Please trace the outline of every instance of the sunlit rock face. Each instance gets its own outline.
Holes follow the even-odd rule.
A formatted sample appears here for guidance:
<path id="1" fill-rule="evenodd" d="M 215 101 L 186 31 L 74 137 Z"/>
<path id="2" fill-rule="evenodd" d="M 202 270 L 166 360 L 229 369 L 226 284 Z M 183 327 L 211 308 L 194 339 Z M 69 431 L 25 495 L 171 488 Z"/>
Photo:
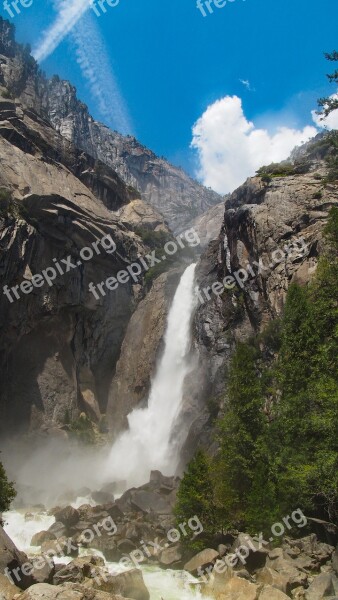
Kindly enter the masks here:
<path id="1" fill-rule="evenodd" d="M 113 131 L 92 119 L 89 114 L 86 106 L 78 101 L 76 97 L 76 90 L 67 82 L 52 79 L 48 84 L 48 102 L 46 106 L 46 114 L 57 131 L 76 145 L 114 169 L 127 184 L 137 189 L 143 199 L 163 215 L 169 225 L 174 232 L 182 231 L 193 219 L 221 201 L 221 197 L 213 191 L 202 186 L 192 179 L 182 170 L 172 165 L 163 158 L 159 158 L 150 150 L 138 142 L 136 138 L 129 136 L 123 136 L 117 132 Z"/>
<path id="2" fill-rule="evenodd" d="M 106 280 L 146 251 L 142 241 L 132 230 L 128 230 L 106 206 L 114 205 L 117 210 L 130 201 L 129 191 L 115 172 L 74 148 L 37 115 L 18 106 L 14 101 L 0 98 L 0 153 L 1 161 L 0 184 L 3 198 L 0 219 L 1 257 L 1 295 L 0 299 L 1 343 L 1 426 L 5 429 L 53 427 L 84 411 L 97 422 L 106 409 L 109 388 L 127 324 L 136 304 L 134 286 L 129 282 L 97 300 L 89 291 L 89 283 Z M 75 266 L 54 279 L 51 285 L 45 283 L 26 294 L 19 291 L 19 299 L 11 292 L 9 298 L 4 295 L 2 286 L 14 287 L 24 281 L 31 282 L 33 275 L 61 263 L 68 255 Z M 116 244 L 116 252 L 110 243 L 79 265 L 80 251 L 107 236 Z"/>
<path id="3" fill-rule="evenodd" d="M 205 250 L 197 267 L 197 278 L 202 298 L 194 320 L 194 343 L 200 364 L 187 386 L 185 409 L 188 416 L 192 413 L 194 419 L 183 454 L 182 463 L 186 462 L 198 444 L 211 447 L 213 436 L 213 423 L 226 404 L 227 375 L 235 343 L 263 331 L 271 319 L 281 315 L 290 283 L 295 282 L 303 285 L 310 281 L 316 271 L 319 257 L 323 249 L 323 232 L 331 207 L 338 204 L 338 187 L 333 183 L 323 185 L 328 169 L 324 150 L 314 144 L 320 140 L 321 136 L 292 153 L 291 162 L 300 160 L 308 164 L 308 172 L 281 177 L 273 177 L 265 181 L 260 177 L 250 178 L 226 199 L 221 234 Z M 220 282 L 240 269 L 242 278 L 247 278 L 242 285 L 236 282 L 234 287 L 217 294 L 209 290 L 215 282 Z M 298 240 L 299 252 L 286 252 Z M 253 275 L 248 272 L 248 265 L 253 267 Z"/>
<path id="4" fill-rule="evenodd" d="M 0 83 L 5 84 L 13 95 L 21 100 L 24 105 L 50 121 L 55 130 L 77 147 L 114 170 L 128 186 L 136 188 L 128 191 L 135 194 L 135 189 L 144 201 L 161 213 L 170 227 L 175 232 L 181 232 L 190 224 L 193 219 L 221 201 L 221 196 L 193 180 L 181 169 L 174 166 L 164 159 L 157 156 L 133 137 L 121 135 L 93 119 L 88 112 L 88 107 L 77 98 L 75 88 L 67 81 L 62 81 L 57 77 L 47 80 L 38 72 L 37 65 L 28 52 L 15 43 L 12 27 L 0 18 L 0 53 L 1 57 L 0 76 Z"/>

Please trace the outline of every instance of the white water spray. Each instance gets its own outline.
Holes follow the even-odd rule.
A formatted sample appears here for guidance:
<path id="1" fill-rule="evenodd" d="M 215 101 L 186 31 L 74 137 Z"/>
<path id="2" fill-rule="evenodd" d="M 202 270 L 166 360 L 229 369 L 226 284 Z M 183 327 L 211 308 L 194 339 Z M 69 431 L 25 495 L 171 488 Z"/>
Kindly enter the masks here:
<path id="1" fill-rule="evenodd" d="M 110 480 L 117 479 L 127 480 L 128 486 L 144 484 L 149 478 L 150 470 L 157 469 L 166 474 L 173 475 L 177 466 L 178 458 L 171 439 L 173 429 L 181 408 L 183 393 L 183 386 L 185 378 L 189 371 L 188 357 L 191 340 L 190 330 L 193 311 L 195 307 L 194 282 L 195 264 L 188 267 L 183 274 L 177 289 L 168 317 L 164 352 L 151 387 L 147 408 L 134 410 L 128 417 L 129 429 L 121 435 L 112 448 L 108 461 L 107 470 L 107 476 Z"/>

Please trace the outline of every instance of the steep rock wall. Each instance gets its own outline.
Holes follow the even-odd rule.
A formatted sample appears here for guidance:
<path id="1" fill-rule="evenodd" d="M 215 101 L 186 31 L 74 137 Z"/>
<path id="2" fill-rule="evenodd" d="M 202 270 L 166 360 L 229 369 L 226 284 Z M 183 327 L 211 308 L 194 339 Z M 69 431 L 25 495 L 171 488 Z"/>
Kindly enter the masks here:
<path id="1" fill-rule="evenodd" d="M 202 256 L 197 269 L 198 284 L 202 298 L 194 320 L 194 344 L 198 362 L 196 373 L 188 385 L 185 402 L 188 411 L 193 406 L 194 419 L 182 457 L 183 464 L 189 459 L 198 445 L 211 448 L 216 417 L 225 409 L 227 400 L 227 374 L 235 344 L 264 329 L 271 319 L 280 316 L 283 309 L 288 288 L 291 282 L 306 284 L 314 274 L 322 248 L 323 229 L 327 221 L 330 208 L 338 203 L 338 186 L 334 183 L 325 183 L 328 167 L 322 152 L 317 149 L 319 138 L 293 155 L 292 160 L 300 157 L 309 163 L 309 172 L 265 180 L 260 177 L 251 178 L 226 200 L 222 229 L 218 239 L 210 244 Z M 216 294 L 211 291 L 210 287 L 242 269 L 248 273 L 248 265 L 252 266 L 254 272 L 243 284 Z M 297 240 L 304 240 L 298 244 L 300 252 L 287 252 Z"/>
<path id="2" fill-rule="evenodd" d="M 97 421 L 106 410 L 109 389 L 127 324 L 136 304 L 135 289 L 129 282 L 97 299 L 90 293 L 87 285 L 105 280 L 147 251 L 141 240 L 132 230 L 127 229 L 104 205 L 113 202 L 119 208 L 129 201 L 128 191 L 115 173 L 74 148 L 31 111 L 25 111 L 12 101 L 2 100 L 0 104 L 0 158 L 1 162 L 0 261 L 0 323 L 1 327 L 0 370 L 1 387 L 0 396 L 1 426 L 4 430 L 49 427 L 61 424 L 68 414 L 75 418 L 82 409 Z M 74 268 L 56 278 L 52 286 L 35 287 L 28 295 L 20 292 L 18 300 L 11 291 L 11 302 L 3 292 L 3 286 L 14 287 L 23 281 L 30 282 L 33 275 L 61 263 L 70 256 Z M 100 245 L 99 254 L 95 251 L 91 260 L 79 260 L 82 248 L 88 248 L 109 234 L 116 245 L 116 251 L 110 254 Z"/>
<path id="3" fill-rule="evenodd" d="M 15 97 L 20 99 L 23 104 L 51 122 L 55 130 L 77 147 L 117 172 L 126 185 L 134 187 L 143 200 L 160 212 L 174 232 L 180 232 L 187 228 L 193 219 L 221 201 L 221 197 L 192 179 L 181 169 L 174 166 L 164 159 L 157 156 L 131 136 L 124 136 L 95 121 L 89 114 L 88 107 L 77 98 L 76 89 L 69 82 L 60 80 L 57 76 L 48 80 L 40 73 L 34 60 L 30 55 L 28 50 L 15 43 L 13 27 L 0 17 L 0 83 L 6 86 Z"/>

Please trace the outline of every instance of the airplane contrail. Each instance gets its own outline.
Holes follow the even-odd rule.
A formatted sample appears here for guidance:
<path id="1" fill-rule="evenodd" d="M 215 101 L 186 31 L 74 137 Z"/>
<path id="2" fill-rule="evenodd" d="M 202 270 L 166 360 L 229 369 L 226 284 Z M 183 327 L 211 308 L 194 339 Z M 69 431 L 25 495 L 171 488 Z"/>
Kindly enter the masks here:
<path id="1" fill-rule="evenodd" d="M 71 33 L 71 39 L 75 46 L 77 62 L 87 83 L 92 95 L 97 101 L 99 110 L 107 125 L 118 130 L 121 134 L 131 134 L 133 130 L 126 103 L 123 97 L 105 49 L 105 45 L 98 27 L 95 21 L 96 17 L 94 15 L 86 14 L 77 25 L 75 25 Z"/>
<path id="2" fill-rule="evenodd" d="M 67 35 L 70 34 L 70 39 L 75 49 L 76 61 L 80 68 L 83 76 L 93 97 L 97 101 L 98 111 L 107 125 L 118 130 L 121 134 L 131 134 L 133 130 L 126 103 L 121 93 L 115 76 L 110 63 L 102 36 L 94 20 L 94 16 L 86 13 L 91 4 L 91 0 L 54 0 L 53 4 L 57 12 L 57 16 L 53 24 L 42 33 L 42 38 L 33 51 L 33 56 L 37 61 L 42 62 L 50 56 Z"/>
<path id="3" fill-rule="evenodd" d="M 57 17 L 53 24 L 44 31 L 42 35 L 42 39 L 34 49 L 32 53 L 34 57 L 38 62 L 42 62 L 53 52 L 75 25 L 91 5 L 91 0 L 61 0 L 55 3 L 58 11 Z"/>

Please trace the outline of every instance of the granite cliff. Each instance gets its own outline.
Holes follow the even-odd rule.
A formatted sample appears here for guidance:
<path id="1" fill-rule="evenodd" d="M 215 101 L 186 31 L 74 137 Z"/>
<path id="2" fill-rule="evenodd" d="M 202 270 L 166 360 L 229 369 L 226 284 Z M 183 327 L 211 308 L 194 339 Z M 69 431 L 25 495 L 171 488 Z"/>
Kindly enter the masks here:
<path id="1" fill-rule="evenodd" d="M 323 229 L 327 221 L 330 209 L 338 203 L 338 182 L 328 175 L 330 168 L 327 160 L 336 151 L 326 134 L 322 134 L 293 153 L 289 160 L 270 170 L 277 172 L 269 175 L 269 168 L 261 170 L 259 176 L 249 179 L 226 199 L 223 223 L 218 239 L 210 243 L 201 257 L 197 270 L 200 300 L 194 321 L 194 347 L 199 366 L 187 386 L 184 413 L 181 418 L 190 430 L 182 459 L 183 465 L 199 444 L 210 448 L 215 420 L 226 407 L 227 374 L 235 344 L 263 331 L 269 322 L 282 314 L 288 288 L 291 282 L 307 284 L 315 272 L 322 249 Z M 229 287 L 225 289 L 221 282 L 239 272 L 238 280 L 225 280 Z"/>
<path id="2" fill-rule="evenodd" d="M 1 258 L 1 289 L 6 284 L 9 290 L 27 281 L 26 292 L 1 294 L 1 423 L 5 428 L 25 426 L 38 427 L 63 422 L 67 414 L 75 417 L 83 409 L 96 421 L 105 410 L 110 382 L 126 326 L 135 303 L 135 293 L 131 283 L 119 286 L 116 291 L 97 301 L 89 291 L 88 285 L 111 276 L 145 250 L 142 240 L 124 226 L 105 205 L 119 207 L 129 200 L 128 191 L 116 173 L 76 149 L 31 111 L 25 111 L 12 101 L 1 99 L 0 104 L 1 207 L 0 222 Z M 51 282 L 29 290 L 33 276 L 62 263 L 68 256 L 74 266 Z M 83 248 L 91 248 L 107 236 L 117 245 L 114 253 L 106 242 L 107 252 L 101 245 L 90 260 L 79 255 Z"/>
<path id="3" fill-rule="evenodd" d="M 178 232 L 183 231 L 190 224 L 192 220 L 222 200 L 218 194 L 202 186 L 191 178 L 181 169 L 176 167 L 163 158 L 157 156 L 131 136 L 124 136 L 96 121 L 90 116 L 87 106 L 77 98 L 76 89 L 67 81 L 62 81 L 56 76 L 47 80 L 39 70 L 28 49 L 15 43 L 13 26 L 0 18 L 0 54 L 1 58 L 0 83 L 4 84 L 12 95 L 18 99 L 28 108 L 32 109 L 51 123 L 55 130 L 68 140 L 94 158 L 98 159 L 118 173 L 127 186 L 132 186 L 137 190 L 141 198 L 162 214 L 172 230 Z"/>
<path id="4" fill-rule="evenodd" d="M 289 284 L 293 281 L 307 282 L 315 271 L 322 245 L 322 233 L 330 207 L 337 203 L 337 187 L 334 181 L 327 182 L 327 158 L 333 150 L 325 135 L 297 150 L 277 173 L 261 172 L 220 203 L 220 197 L 207 190 L 130 138 L 112 132 L 89 116 L 87 107 L 77 100 L 74 87 L 56 78 L 46 80 L 27 50 L 16 44 L 11 26 L 0 19 L 0 141 L 2 206 L 1 215 L 1 278 L 10 288 L 70 254 L 77 262 L 81 250 L 109 233 L 118 247 L 112 255 L 103 252 L 70 273 L 12 303 L 1 296 L 1 323 L 3 330 L 0 367 L 2 376 L 1 421 L 6 426 L 54 427 L 61 424 L 66 415 L 76 416 L 82 409 L 97 422 L 108 410 L 108 420 L 116 433 L 125 426 L 128 412 L 145 401 L 162 342 L 166 317 L 180 269 L 168 269 L 147 286 L 142 279 L 119 286 L 115 292 L 98 299 L 88 292 L 88 282 L 101 282 L 149 250 L 149 234 L 170 235 L 169 225 L 174 232 L 194 223 L 204 243 L 214 238 L 201 256 L 196 272 L 201 296 L 194 320 L 193 354 L 197 367 L 186 383 L 183 413 L 176 434 L 188 438 L 182 457 L 183 465 L 199 443 L 210 447 L 215 417 L 225 408 L 228 368 L 235 342 L 262 330 L 271 319 L 281 314 Z M 245 286 L 239 280 L 231 289 L 222 289 L 220 282 L 242 269 L 245 273 Z M 292 253 L 284 251 L 301 239 L 301 245 Z M 281 260 L 271 260 L 275 252 L 285 252 Z M 20 371 L 20 383 L 14 376 Z"/>

